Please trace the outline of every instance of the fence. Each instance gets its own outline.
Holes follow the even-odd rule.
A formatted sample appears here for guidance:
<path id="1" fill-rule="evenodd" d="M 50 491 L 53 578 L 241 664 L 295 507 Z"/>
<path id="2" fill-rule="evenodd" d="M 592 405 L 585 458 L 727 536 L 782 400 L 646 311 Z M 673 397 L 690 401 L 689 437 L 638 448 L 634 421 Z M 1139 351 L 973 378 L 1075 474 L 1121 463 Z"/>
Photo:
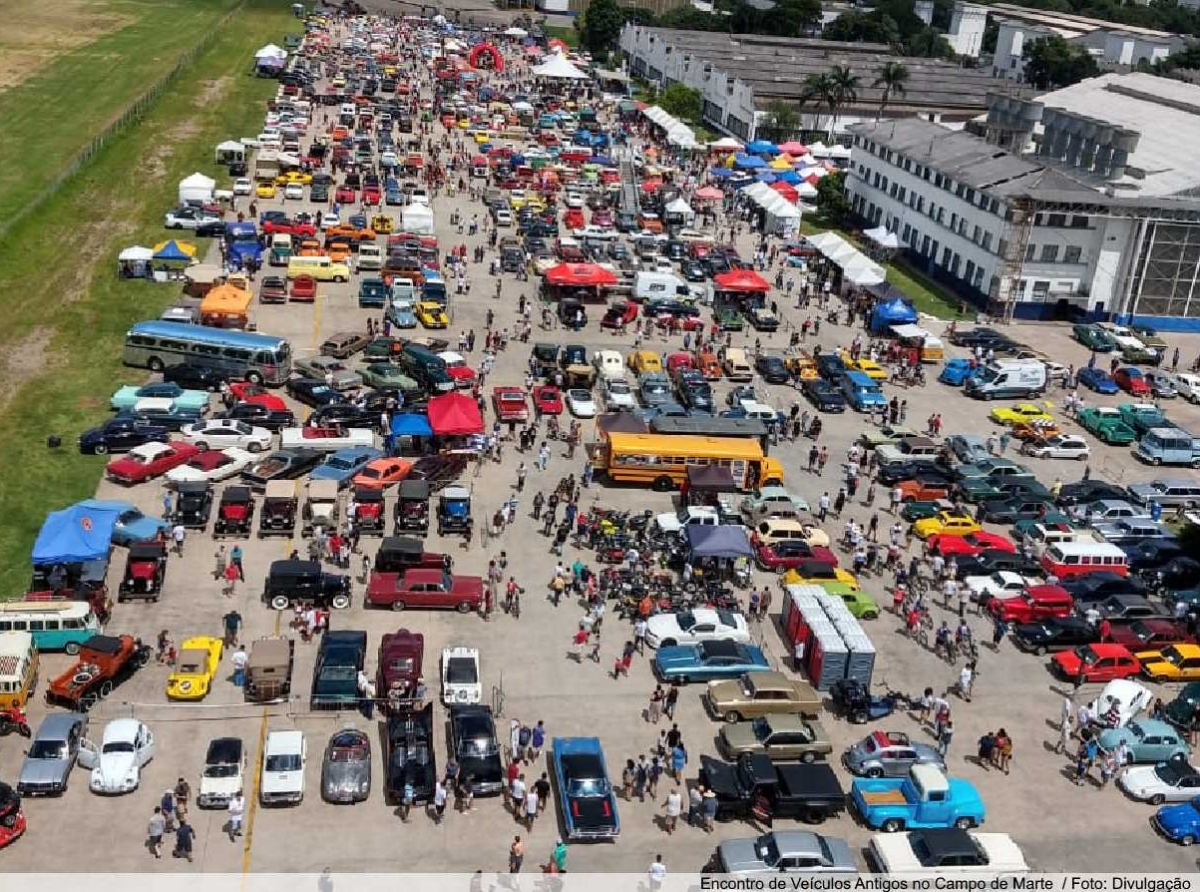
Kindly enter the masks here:
<path id="1" fill-rule="evenodd" d="M 246 0 L 239 1 L 199 38 L 197 42 L 179 57 L 175 65 L 140 95 L 113 121 L 109 124 L 75 155 L 47 186 L 8 219 L 0 221 L 0 243 L 10 231 L 62 189 L 64 185 L 90 161 L 109 141 L 140 120 L 164 92 L 197 57 L 210 46 L 228 23 L 245 5 Z"/>

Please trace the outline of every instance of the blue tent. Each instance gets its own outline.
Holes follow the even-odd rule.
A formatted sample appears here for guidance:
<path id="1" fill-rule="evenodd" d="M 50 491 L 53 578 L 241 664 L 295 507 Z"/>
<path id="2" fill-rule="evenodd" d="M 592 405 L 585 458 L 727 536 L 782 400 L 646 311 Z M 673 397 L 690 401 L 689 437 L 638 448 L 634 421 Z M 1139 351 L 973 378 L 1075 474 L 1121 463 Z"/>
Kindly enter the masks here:
<path id="1" fill-rule="evenodd" d="M 407 413 L 393 416 L 391 423 L 391 432 L 393 436 L 430 437 L 434 434 L 427 417 L 421 414 Z"/>
<path id="2" fill-rule="evenodd" d="M 115 508 L 99 507 L 78 504 L 49 515 L 44 523 L 33 547 L 32 560 L 33 565 L 46 565 L 81 562 L 104 559 L 108 554 L 111 544 L 112 535 L 120 511 Z"/>
<path id="3" fill-rule="evenodd" d="M 794 186 L 799 184 L 802 180 L 801 176 L 796 171 L 788 170 L 776 175 L 778 180 L 780 180 Z"/>
<path id="4" fill-rule="evenodd" d="M 704 526 L 693 524 L 686 526 L 686 536 L 693 558 L 720 558 L 731 559 L 741 557 L 752 557 L 754 552 L 743 527 L 734 525 Z"/>
<path id="5" fill-rule="evenodd" d="M 512 167 L 516 167 L 524 165 L 526 163 L 526 159 L 524 155 L 517 153 L 510 156 L 509 162 Z"/>
<path id="6" fill-rule="evenodd" d="M 710 170 L 710 175 L 717 179 L 727 179 L 733 175 L 733 173 L 730 169 L 723 167 L 717 167 Z"/>
<path id="7" fill-rule="evenodd" d="M 893 325 L 917 323 L 918 315 L 910 304 L 897 297 L 878 304 L 872 313 L 870 323 L 871 332 L 883 332 Z"/>
<path id="8" fill-rule="evenodd" d="M 739 153 L 735 157 L 735 165 L 740 168 L 749 169 L 764 167 L 767 163 L 763 158 L 753 155 Z"/>
<path id="9" fill-rule="evenodd" d="M 752 154 L 777 154 L 779 150 L 775 144 L 768 141 L 760 140 L 756 140 L 745 146 L 745 152 Z"/>
<path id="10" fill-rule="evenodd" d="M 589 159 L 589 163 L 598 164 L 604 166 L 611 166 L 614 162 L 611 157 L 602 155 L 594 155 Z"/>
<path id="11" fill-rule="evenodd" d="M 175 240 L 171 239 L 165 244 L 162 249 L 153 255 L 153 260 L 162 261 L 188 261 L 192 260 L 192 256 L 183 251 Z"/>
<path id="12" fill-rule="evenodd" d="M 758 181 L 766 184 L 770 184 L 776 181 L 777 178 L 775 174 L 769 171 L 760 171 L 754 176 Z"/>

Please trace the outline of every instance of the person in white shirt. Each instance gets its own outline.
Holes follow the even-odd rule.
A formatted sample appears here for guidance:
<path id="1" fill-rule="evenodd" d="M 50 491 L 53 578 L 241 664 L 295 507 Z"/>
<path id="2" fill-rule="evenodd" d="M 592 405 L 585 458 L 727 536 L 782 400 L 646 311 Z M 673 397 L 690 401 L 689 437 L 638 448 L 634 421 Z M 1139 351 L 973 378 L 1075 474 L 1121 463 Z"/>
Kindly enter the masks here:
<path id="1" fill-rule="evenodd" d="M 527 792 L 524 804 L 524 819 L 527 830 L 532 831 L 533 825 L 538 813 L 539 799 L 536 789 L 530 788 Z"/>
<path id="2" fill-rule="evenodd" d="M 242 827 L 245 811 L 245 802 L 242 791 L 238 790 L 230 799 L 227 807 L 228 821 L 228 834 L 231 841 L 242 835 Z"/>
<path id="3" fill-rule="evenodd" d="M 648 875 L 651 892 L 658 892 L 661 888 L 664 879 L 667 873 L 667 870 L 662 860 L 661 854 L 658 854 L 648 870 Z"/>
<path id="4" fill-rule="evenodd" d="M 666 829 L 669 834 L 674 832 L 676 828 L 678 818 L 682 810 L 682 796 L 678 787 L 675 787 L 668 795 L 665 804 L 665 823 Z"/>

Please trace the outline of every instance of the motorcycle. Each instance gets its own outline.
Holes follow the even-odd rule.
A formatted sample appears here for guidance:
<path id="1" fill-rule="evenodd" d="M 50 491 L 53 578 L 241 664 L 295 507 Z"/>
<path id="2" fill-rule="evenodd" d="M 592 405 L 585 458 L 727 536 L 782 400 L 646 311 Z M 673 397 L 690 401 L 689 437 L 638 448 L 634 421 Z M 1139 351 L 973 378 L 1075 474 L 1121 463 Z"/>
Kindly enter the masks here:
<path id="1" fill-rule="evenodd" d="M 834 683 L 830 690 L 831 698 L 839 712 L 852 723 L 861 724 L 871 721 L 877 721 L 890 715 L 898 708 L 911 708 L 912 700 L 908 696 L 888 688 L 882 697 L 873 696 L 865 685 L 855 679 L 843 679 Z"/>
<path id="2" fill-rule="evenodd" d="M 0 736 L 5 736 L 16 731 L 20 736 L 27 738 L 31 737 L 31 729 L 25 712 L 19 706 L 4 710 L 0 710 Z"/>

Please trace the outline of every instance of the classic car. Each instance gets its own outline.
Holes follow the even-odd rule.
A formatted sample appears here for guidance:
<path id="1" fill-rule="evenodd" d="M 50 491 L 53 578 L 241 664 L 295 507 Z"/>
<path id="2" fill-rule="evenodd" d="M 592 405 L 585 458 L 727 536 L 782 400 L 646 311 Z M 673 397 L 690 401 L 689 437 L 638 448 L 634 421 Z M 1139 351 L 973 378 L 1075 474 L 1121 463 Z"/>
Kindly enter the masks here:
<path id="1" fill-rule="evenodd" d="M 285 610 L 295 604 L 309 604 L 341 610 L 351 606 L 351 582 L 348 576 L 324 572 L 320 564 L 314 561 L 287 560 L 276 560 L 271 564 L 262 595 L 262 601 L 275 610 Z"/>
<path id="2" fill-rule="evenodd" d="M 1094 324 L 1078 324 L 1073 326 L 1072 330 L 1075 337 L 1080 343 L 1094 352 L 1103 353 L 1110 352 L 1116 347 L 1116 343 L 1108 332 Z"/>
<path id="3" fill-rule="evenodd" d="M 1081 679 L 1086 682 L 1101 682 L 1128 678 L 1138 675 L 1142 669 L 1138 660 L 1125 646 L 1106 643 L 1093 643 L 1055 654 L 1052 660 L 1052 667 L 1061 678 L 1070 680 Z"/>
<path id="4" fill-rule="evenodd" d="M 436 355 L 444 362 L 446 372 L 453 380 L 457 389 L 465 389 L 473 387 L 478 379 L 477 373 L 470 366 L 465 357 L 455 351 L 441 351 Z"/>
<path id="5" fill-rule="evenodd" d="M 310 697 L 310 706 L 314 709 L 335 709 L 356 708 L 359 699 L 358 676 L 363 669 L 366 659 L 367 635 L 365 631 L 340 629 L 326 631 L 322 636 L 314 667 Z"/>
<path id="6" fill-rule="evenodd" d="M 89 787 L 94 794 L 117 795 L 133 792 L 139 787 L 142 768 L 153 759 L 156 749 L 156 741 L 150 729 L 138 719 L 119 718 L 108 722 L 99 746 L 86 739 L 81 740 L 78 761 L 82 767 L 91 771 Z"/>
<path id="7" fill-rule="evenodd" d="M 1022 590 L 1015 594 L 1006 594 L 992 597 L 987 603 L 988 612 L 1000 622 L 1028 624 L 1055 617 L 1066 617 L 1072 614 L 1074 606 L 1073 600 L 1068 592 L 1057 585 L 1023 585 Z"/>
<path id="8" fill-rule="evenodd" d="M 921 764 L 932 765 L 944 771 L 945 767 L 944 759 L 935 747 L 912 738 L 906 733 L 876 730 L 844 751 L 841 760 L 844 767 L 854 775 L 876 778 L 885 776 L 896 777 L 906 777 L 914 765 Z"/>
<path id="9" fill-rule="evenodd" d="M 1119 411 L 1111 407 L 1088 407 L 1077 413 L 1076 420 L 1084 429 L 1096 436 L 1103 442 L 1116 445 L 1132 443 L 1136 438 L 1136 432 L 1125 423 Z"/>
<path id="10" fill-rule="evenodd" d="M 947 438 L 945 442 L 955 457 L 961 462 L 970 464 L 987 459 L 990 455 L 983 440 L 975 435 L 965 434 L 956 434 Z"/>
<path id="11" fill-rule="evenodd" d="M 328 386 L 322 379 L 316 378 L 297 377 L 289 379 L 285 386 L 288 393 L 303 404 L 318 410 L 323 407 L 344 402 L 346 400 L 339 391 L 333 387 Z"/>
<path id="12" fill-rule="evenodd" d="M 421 301 L 415 305 L 414 312 L 423 327 L 430 329 L 442 329 L 449 326 L 449 318 L 441 304 L 433 301 Z"/>
<path id="13" fill-rule="evenodd" d="M 567 406 L 574 417 L 587 418 L 594 417 L 597 412 L 597 405 L 590 391 L 577 388 L 567 390 L 566 399 Z"/>
<path id="14" fill-rule="evenodd" d="M 927 518 L 917 521 L 913 525 L 913 532 L 918 538 L 927 539 L 935 535 L 952 535 L 961 536 L 982 531 L 982 527 L 975 519 L 968 515 L 946 512 L 933 517 Z"/>
<path id="15" fill-rule="evenodd" d="M 298 275 L 292 280 L 289 297 L 289 301 L 310 303 L 315 301 L 317 292 L 317 281 L 314 277 L 307 275 Z"/>
<path id="16" fill-rule="evenodd" d="M 345 361 L 329 356 L 316 355 L 295 360 L 293 364 L 293 371 L 303 378 L 319 379 L 329 384 L 332 377 L 331 387 L 338 392 L 357 389 L 363 386 L 363 379 L 361 375 L 346 365 Z"/>
<path id="17" fill-rule="evenodd" d="M 373 459 L 365 465 L 352 479 L 353 486 L 357 488 L 381 490 L 405 480 L 412 466 L 412 462 L 402 458 L 394 457 Z"/>
<path id="18" fill-rule="evenodd" d="M 811 562 L 823 563 L 836 568 L 838 563 L 837 555 L 826 547 L 811 545 L 801 540 L 784 540 L 769 545 L 761 543 L 755 547 L 755 558 L 758 565 L 765 570 L 782 573 L 799 568 Z"/>
<path id="19" fill-rule="evenodd" d="M 1185 621 L 1162 618 L 1149 618 L 1128 623 L 1114 624 L 1110 627 L 1108 640 L 1125 646 L 1135 653 L 1146 650 L 1161 649 L 1172 644 L 1196 644 L 1196 637 L 1189 632 Z"/>
<path id="20" fill-rule="evenodd" d="M 695 643 L 700 641 L 716 639 L 749 642 L 751 638 L 747 621 L 741 614 L 721 609 L 699 607 L 678 612 L 665 612 L 652 615 L 647 622 L 646 643 L 653 647 L 668 647 L 683 643 Z"/>
<path id="21" fill-rule="evenodd" d="M 1142 651 L 1135 654 L 1145 675 L 1154 681 L 1163 682 L 1200 680 L 1200 646 L 1193 644 L 1174 644 L 1159 650 Z"/>
<path id="22" fill-rule="evenodd" d="M 1020 450 L 1024 454 L 1042 458 L 1058 458 L 1080 460 L 1087 460 L 1090 455 L 1090 448 L 1086 440 L 1077 435 L 1069 434 L 1059 434 L 1048 438 L 1026 442 Z"/>
<path id="23" fill-rule="evenodd" d="M 1121 389 L 1134 396 L 1150 396 L 1150 387 L 1140 369 L 1130 366 L 1118 368 L 1112 378 Z"/>
<path id="24" fill-rule="evenodd" d="M 373 571 L 368 581 L 365 598 L 366 605 L 389 607 L 395 611 L 413 607 L 456 609 L 463 614 L 480 608 L 483 598 L 483 581 L 480 577 L 455 575 L 440 569 L 410 569 L 402 573 Z"/>
<path id="25" fill-rule="evenodd" d="M 378 362 L 369 364 L 362 368 L 360 373 L 363 383 L 368 386 L 381 389 L 397 390 L 408 393 L 413 393 L 420 390 L 420 385 L 416 380 L 406 373 L 404 369 L 394 364 L 386 362 Z"/>
<path id="26" fill-rule="evenodd" d="M 386 314 L 387 319 L 397 328 L 402 329 L 416 328 L 418 324 L 417 316 L 414 310 L 414 302 L 410 299 L 395 299 L 389 304 Z"/>
<path id="27" fill-rule="evenodd" d="M 295 426 L 296 422 L 294 413 L 275 397 L 270 398 L 280 403 L 280 407 L 276 408 L 266 405 L 259 401 L 251 402 L 238 402 L 216 417 L 223 419 L 230 419 L 253 426 L 276 432 L 285 427 Z"/>
<path id="28" fill-rule="evenodd" d="M 628 355 L 626 359 L 627 365 L 634 374 L 640 377 L 643 373 L 656 372 L 661 372 L 663 368 L 661 356 L 657 352 L 646 350 L 636 350 Z"/>
<path id="29" fill-rule="evenodd" d="M 564 404 L 561 391 L 553 385 L 538 385 L 533 388 L 532 396 L 535 413 L 540 415 L 560 416 L 564 410 Z"/>
<path id="30" fill-rule="evenodd" d="M 307 745 L 302 732 L 297 730 L 276 730 L 268 733 L 263 744 L 262 755 L 261 783 L 259 795 L 260 802 L 265 806 L 301 803 L 305 788 L 304 768 L 306 763 Z"/>
<path id="31" fill-rule="evenodd" d="M 654 671 L 660 679 L 684 685 L 692 680 L 702 680 L 738 677 L 747 672 L 769 671 L 771 667 L 762 651 L 754 645 L 727 640 L 710 640 L 693 644 L 659 648 L 654 658 Z"/>
<path id="32" fill-rule="evenodd" d="M 238 420 L 223 418 L 213 418 L 183 427 L 180 432 L 184 440 L 192 444 L 202 451 L 210 449 L 218 449 L 234 447 L 252 452 L 259 452 L 271 447 L 273 435 L 267 428 L 255 427 Z"/>
<path id="33" fill-rule="evenodd" d="M 1041 655 L 1051 651 L 1071 649 L 1097 641 L 1096 628 L 1081 617 L 1073 616 L 1049 617 L 1035 622 L 1018 624 L 1012 631 L 1012 640 L 1017 647 Z"/>
<path id="34" fill-rule="evenodd" d="M 898 482 L 895 487 L 901 491 L 901 503 L 930 502 L 948 499 L 950 490 L 944 478 L 919 476 Z"/>
<path id="35" fill-rule="evenodd" d="M 203 809 L 225 809 L 233 795 L 243 790 L 245 780 L 246 754 L 242 739 L 235 737 L 219 737 L 210 741 L 207 748 L 196 796 L 197 807 Z"/>
<path id="36" fill-rule="evenodd" d="M 528 422 L 529 414 L 525 393 L 521 388 L 510 386 L 498 386 L 493 389 L 492 398 L 496 417 L 501 423 L 514 422 Z"/>
<path id="37" fill-rule="evenodd" d="M 613 839 L 619 835 L 620 825 L 615 792 L 608 778 L 603 752 L 597 737 L 573 737 L 569 738 L 554 738 L 551 745 L 550 760 L 555 778 L 566 838 L 572 840 Z"/>
<path id="38" fill-rule="evenodd" d="M 322 462 L 311 470 L 310 480 L 331 480 L 336 482 L 340 489 L 348 486 L 355 475 L 369 463 L 384 456 L 382 451 L 371 446 L 354 446 L 327 454 Z"/>
<path id="39" fill-rule="evenodd" d="M 916 830 L 903 834 L 880 834 L 873 837 L 868 845 L 868 862 L 884 874 L 901 874 L 929 871 L 940 876 L 977 873 L 1010 876 L 1020 876 L 1028 873 L 1029 867 L 1020 849 L 1007 833 L 979 833 L 953 827 Z"/>
<path id="40" fill-rule="evenodd" d="M 277 450 L 259 458 L 241 473 L 242 480 L 252 488 L 262 490 L 271 479 L 294 479 L 314 468 L 324 455 L 324 450 L 309 448 L 289 448 Z"/>
<path id="41" fill-rule="evenodd" d="M 781 584 L 785 586 L 796 584 L 806 585 L 811 584 L 840 584 L 857 591 L 860 587 L 857 577 L 853 574 L 841 568 L 823 561 L 813 559 L 801 562 L 797 567 L 787 570 L 781 579 Z"/>
<path id="42" fill-rule="evenodd" d="M 411 481 L 424 481 L 429 483 L 432 491 L 438 491 L 458 478 L 466 468 L 467 460 L 463 455 L 446 455 L 444 456 L 423 456 L 415 461 L 407 479 Z"/>
<path id="43" fill-rule="evenodd" d="M 407 784 L 412 786 L 414 803 L 426 803 L 432 799 L 437 777 L 437 771 L 433 739 L 432 702 L 419 712 L 389 715 L 386 726 L 387 749 L 384 760 L 386 774 L 385 795 L 390 802 L 400 802 Z"/>
<path id="44" fill-rule="evenodd" d="M 919 431 L 900 425 L 884 425 L 880 427 L 865 430 L 859 435 L 859 439 L 870 449 L 878 446 L 895 444 L 904 439 L 911 437 L 921 436 Z"/>
<path id="45" fill-rule="evenodd" d="M 832 753 L 832 745 L 824 728 L 818 721 L 803 719 L 796 715 L 775 714 L 760 716 L 752 721 L 725 725 L 718 733 L 718 747 L 728 759 L 735 759 L 743 753 L 761 753 L 773 760 L 812 762 Z"/>
<path id="46" fill-rule="evenodd" d="M 1054 417 L 1046 408 L 1034 403 L 1021 403 L 1016 405 L 995 408 L 989 414 L 989 418 L 994 422 L 1006 425 L 1011 425 L 1020 422 L 1031 422 L 1036 420 L 1053 421 Z"/>
<path id="47" fill-rule="evenodd" d="M 99 454 L 122 452 L 152 442 L 167 443 L 170 436 L 170 430 L 167 426 L 158 424 L 146 419 L 125 417 L 110 419 L 100 426 L 83 431 L 78 440 L 78 447 L 81 454 Z"/>
<path id="48" fill-rule="evenodd" d="M 707 707 L 713 715 L 727 722 L 736 722 L 748 718 L 779 714 L 818 715 L 822 706 L 820 697 L 807 682 L 790 679 L 779 671 L 752 672 L 738 678 L 709 682 L 703 698 Z"/>
<path id="49" fill-rule="evenodd" d="M 474 795 L 495 795 L 501 792 L 505 783 L 503 763 L 491 708 L 484 705 L 465 705 L 455 704 L 449 708 L 450 750 L 463 776 L 471 777 Z"/>
<path id="50" fill-rule="evenodd" d="M 781 357 L 770 355 L 760 355 L 755 360 L 755 371 L 767 382 L 773 384 L 783 384 L 790 380 L 791 375 L 784 361 Z"/>
<path id="51" fill-rule="evenodd" d="M 110 460 L 106 466 L 106 476 L 113 481 L 128 485 L 144 482 L 164 474 L 186 462 L 198 454 L 198 448 L 190 443 L 179 441 L 163 442 L 148 442 L 132 448 L 124 455 Z"/>
<path id="52" fill-rule="evenodd" d="M 1140 435 L 1155 427 L 1169 427 L 1174 426 L 1160 407 L 1150 402 L 1121 403 L 1116 409 L 1123 422 Z"/>
<path id="53" fill-rule="evenodd" d="M 1079 370 L 1077 374 L 1077 380 L 1079 384 L 1095 392 L 1102 394 L 1116 394 L 1120 389 L 1117 383 L 1107 371 L 1101 368 L 1093 366 L 1088 366 Z"/>
<path id="54" fill-rule="evenodd" d="M 816 874 L 857 872 L 857 863 L 852 849 L 843 839 L 797 830 L 773 830 L 754 838 L 737 838 L 721 841 L 714 857 L 714 867 L 718 872 L 735 876 L 778 875 L 787 873 Z"/>
<path id="55" fill-rule="evenodd" d="M 989 550 L 1000 550 L 1011 553 L 1016 552 L 1016 546 L 1006 537 L 980 529 L 966 534 L 940 533 L 929 537 L 927 544 L 930 553 L 948 557 L 952 555 L 976 555 Z"/>
<path id="56" fill-rule="evenodd" d="M 86 736 L 88 721 L 86 714 L 75 712 L 57 712 L 47 715 L 33 736 L 19 773 L 16 786 L 17 792 L 23 796 L 40 795 L 57 795 L 66 792 L 72 771 L 78 758 L 81 740 Z"/>
<path id="57" fill-rule="evenodd" d="M 198 636 L 186 639 L 181 643 L 176 665 L 166 681 L 166 693 L 169 700 L 199 700 L 206 696 L 219 669 L 224 646 L 222 639 L 204 636 Z"/>
<path id="58" fill-rule="evenodd" d="M 1187 802 L 1200 798 L 1200 771 L 1188 763 L 1186 756 L 1177 756 L 1157 764 L 1132 767 L 1119 774 L 1116 782 L 1131 798 L 1159 806 L 1166 802 Z"/>
<path id="59" fill-rule="evenodd" d="M 333 732 L 324 751 L 321 772 L 321 793 L 324 801 L 337 804 L 362 802 L 369 798 L 372 778 L 372 765 L 370 737 L 362 731 L 352 727 L 345 727 Z"/>
<path id="60" fill-rule="evenodd" d="M 127 385 L 118 389 L 110 399 L 110 408 L 119 411 L 133 409 L 140 400 L 146 398 L 169 399 L 177 410 L 198 415 L 207 409 L 210 395 L 206 390 L 186 390 L 175 382 L 164 381 L 146 384 L 141 386 Z"/>
<path id="61" fill-rule="evenodd" d="M 418 687 L 423 677 L 423 661 L 424 635 L 403 628 L 394 633 L 387 633 L 381 639 L 377 659 L 377 689 L 379 697 L 386 700 L 388 710 L 393 711 L 423 705 L 417 696 Z"/>
<path id="62" fill-rule="evenodd" d="M 1179 730 L 1165 722 L 1152 719 L 1138 718 L 1130 721 L 1121 728 L 1107 728 L 1101 731 L 1098 740 L 1102 749 L 1111 753 L 1122 741 L 1126 745 L 1127 759 L 1125 764 L 1162 762 L 1179 757 L 1186 759 L 1191 753 L 1191 748 Z"/>
<path id="63" fill-rule="evenodd" d="M 285 428 L 280 433 L 280 444 L 283 449 L 305 449 L 323 452 L 334 452 L 356 446 L 371 447 L 375 446 L 375 436 L 373 430 L 362 428 L 345 428 L 339 425 L 320 426 L 308 425 L 303 427 Z"/>
<path id="64" fill-rule="evenodd" d="M 1151 819 L 1152 826 L 1167 839 L 1188 846 L 1195 844 L 1200 838 L 1200 795 L 1186 802 L 1162 807 Z"/>

